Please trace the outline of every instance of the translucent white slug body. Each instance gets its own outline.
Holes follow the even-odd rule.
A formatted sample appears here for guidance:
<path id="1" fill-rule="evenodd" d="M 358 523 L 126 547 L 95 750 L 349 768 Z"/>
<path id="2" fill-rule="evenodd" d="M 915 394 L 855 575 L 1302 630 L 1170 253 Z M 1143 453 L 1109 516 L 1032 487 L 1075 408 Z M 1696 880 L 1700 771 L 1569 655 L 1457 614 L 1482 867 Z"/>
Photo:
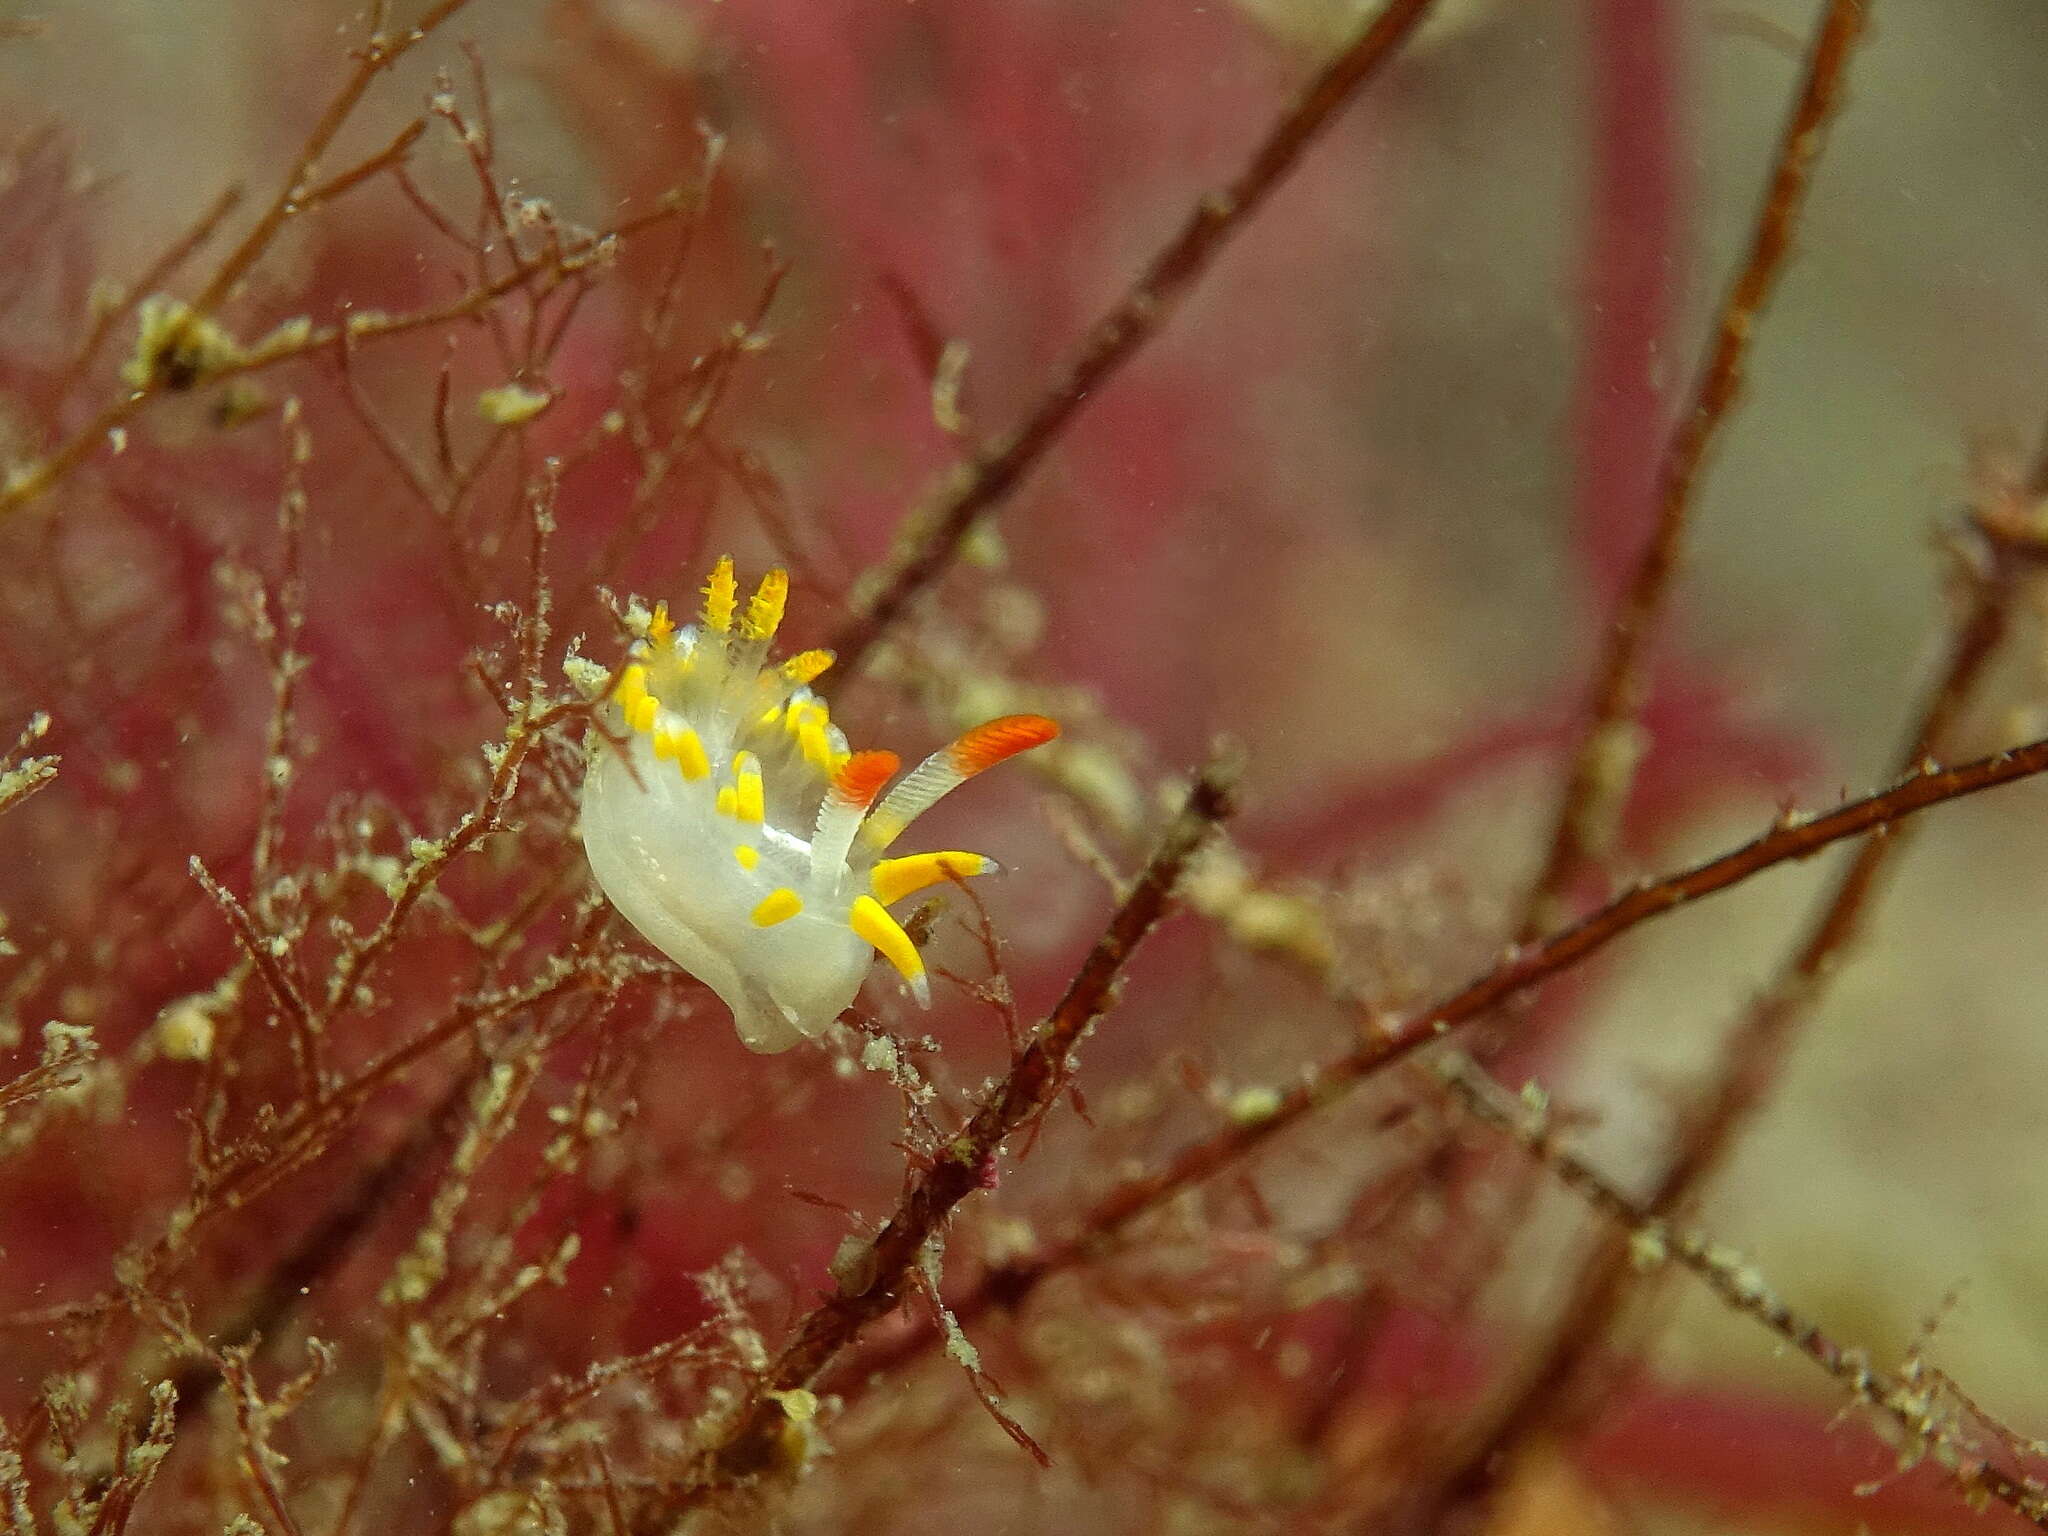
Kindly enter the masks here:
<path id="1" fill-rule="evenodd" d="M 1038 716 L 1009 716 L 970 731 L 882 795 L 898 764 L 892 752 L 853 752 L 807 684 L 831 665 L 829 652 L 804 652 L 775 667 L 764 664 L 788 594 L 786 573 L 772 570 L 741 613 L 731 559 L 721 559 L 706 588 L 702 622 L 676 631 L 660 607 L 600 716 L 619 741 L 596 739 L 580 802 L 583 837 L 593 872 L 609 899 L 643 936 L 728 1003 L 743 1043 L 755 1051 L 779 1052 L 821 1032 L 855 999 L 877 950 L 890 961 L 922 1005 L 929 987 L 916 946 L 886 908 L 941 880 L 987 872 L 994 862 L 978 854 L 954 851 L 889 858 L 885 851 L 909 822 L 969 776 L 1058 734 L 1055 723 Z"/>

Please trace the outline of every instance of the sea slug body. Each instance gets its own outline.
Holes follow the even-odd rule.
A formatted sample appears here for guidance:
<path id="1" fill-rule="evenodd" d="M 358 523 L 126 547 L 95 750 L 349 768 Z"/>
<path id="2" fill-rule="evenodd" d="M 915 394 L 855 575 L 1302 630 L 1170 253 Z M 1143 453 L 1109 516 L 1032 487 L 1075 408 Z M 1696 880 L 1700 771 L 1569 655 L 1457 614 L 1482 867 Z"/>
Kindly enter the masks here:
<path id="1" fill-rule="evenodd" d="M 830 652 L 805 651 L 776 664 L 768 656 L 789 592 L 786 572 L 771 570 L 742 609 L 731 558 L 720 559 L 706 587 L 701 621 L 678 630 L 658 606 L 600 713 L 608 733 L 595 736 L 581 801 L 582 834 L 593 873 L 608 898 L 642 935 L 729 1005 L 742 1041 L 754 1051 L 779 1052 L 821 1032 L 854 1000 L 877 951 L 892 965 L 921 1005 L 929 1002 L 928 977 L 916 946 L 888 908 L 939 881 L 984 873 L 996 867 L 986 856 L 956 850 L 888 857 L 891 846 L 914 819 L 969 777 L 1059 734 L 1055 722 L 1036 715 L 1009 715 L 972 729 L 889 788 L 900 764 L 893 752 L 853 750 L 809 685 L 832 664 Z"/>

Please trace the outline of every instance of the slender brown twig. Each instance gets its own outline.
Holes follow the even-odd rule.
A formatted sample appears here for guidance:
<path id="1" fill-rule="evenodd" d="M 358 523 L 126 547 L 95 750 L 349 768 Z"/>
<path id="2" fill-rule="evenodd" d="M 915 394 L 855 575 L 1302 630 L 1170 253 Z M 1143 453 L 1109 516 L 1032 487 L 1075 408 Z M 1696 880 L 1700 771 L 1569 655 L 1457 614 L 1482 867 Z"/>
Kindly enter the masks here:
<path id="1" fill-rule="evenodd" d="M 307 507 L 304 472 L 313 450 L 297 398 L 287 400 L 282 412 L 285 468 L 277 515 L 280 547 L 278 578 L 267 599 L 268 621 L 260 635 L 272 676 L 272 700 L 261 767 L 258 825 L 252 860 L 251 886 L 259 905 L 264 899 L 263 887 L 283 837 L 285 806 L 294 770 L 293 737 L 299 677 L 306 661 L 300 649 L 306 620 L 302 546 Z"/>
<path id="2" fill-rule="evenodd" d="M 519 704 L 502 753 L 496 759 L 480 806 L 460 817 L 442 839 L 417 841 L 414 859 L 393 891 L 389 907 L 373 931 L 348 941 L 337 961 L 319 1010 L 325 1020 L 352 999 L 377 959 L 396 941 L 414 907 L 433 888 L 450 864 L 504 827 L 504 816 L 520 784 L 520 772 L 528 755 L 556 724 L 586 715 L 586 703 L 572 698 L 537 708 L 530 699 Z"/>
<path id="3" fill-rule="evenodd" d="M 379 24 L 355 55 L 356 64 L 299 148 L 292 167 L 256 221 L 211 273 L 179 330 L 187 333 L 217 310 L 270 248 L 288 220 L 354 184 L 351 173 L 324 188 L 313 181 L 321 158 L 377 78 L 424 41 L 471 0 L 438 0 L 414 23 L 391 36 Z M 45 456 L 15 471 L 0 486 L 0 516 L 45 494 L 79 464 L 114 429 L 124 424 L 155 396 L 171 386 L 154 367 L 140 385 L 108 402 L 86 425 Z M 232 187 L 157 266 L 167 270 L 208 238 L 241 195 Z M 408 132 L 364 164 L 376 169 L 401 162 L 411 141 Z M 110 321 L 95 329 L 80 355 L 80 366 L 98 346 Z M 175 350 L 175 341 L 159 350 L 165 357 Z"/>
<path id="4" fill-rule="evenodd" d="M 1600 856 L 1629 791 L 1640 752 L 1639 720 L 1646 690 L 1649 653 L 1668 600 L 1704 462 L 1742 389 L 1748 349 L 1759 315 L 1783 271 L 1827 123 L 1840 101 L 1848 61 L 1864 25 L 1865 0 L 1830 0 L 1809 53 L 1802 87 L 1778 145 L 1765 197 L 1741 268 L 1722 304 L 1708 354 L 1659 467 L 1655 527 L 1610 625 L 1592 693 L 1591 711 L 1568 776 L 1544 865 L 1531 891 L 1521 927 L 1524 938 L 1555 925 L 1570 888 L 1589 864 Z"/>
<path id="5" fill-rule="evenodd" d="M 300 1087 L 309 1100 L 317 1097 L 322 1089 L 319 1042 L 322 1026 L 290 965 L 288 949 L 273 947 L 270 937 L 262 933 L 248 909 L 210 873 L 198 855 L 189 858 L 189 872 L 225 916 L 237 942 L 265 984 L 287 1028 Z"/>
<path id="6" fill-rule="evenodd" d="M 2043 1530 L 2048 1530 L 2048 1489 L 2005 1472 L 1960 1438 L 1952 1421 L 1941 1413 L 1927 1390 L 1871 1365 L 1865 1352 L 1835 1343 L 1817 1324 L 1782 1301 L 1743 1256 L 1699 1232 L 1669 1226 L 1558 1141 L 1547 1112 L 1532 1109 L 1526 1097 L 1508 1093 L 1467 1059 L 1453 1054 L 1442 1065 L 1446 1082 L 1476 1116 L 1507 1133 L 1576 1195 L 1627 1231 L 1634 1260 L 1648 1269 L 1672 1262 L 1700 1279 L 1732 1310 L 1752 1318 L 1834 1378 L 1857 1401 L 1892 1424 L 1904 1438 L 1902 1453 L 1932 1459 L 1972 1504 L 1997 1499 Z"/>
<path id="7" fill-rule="evenodd" d="M 1430 1006 L 1390 1016 L 1355 998 L 1364 1039 L 1349 1052 L 1308 1069 L 1262 1118 L 1242 1118 L 1186 1146 L 1155 1169 L 1118 1186 L 1086 1211 L 1067 1238 L 991 1272 L 951 1307 L 963 1324 L 997 1305 L 1014 1305 L 1047 1278 L 1104 1251 L 1124 1228 L 1176 1195 L 1233 1166 L 1315 1112 L 1341 1099 L 1359 1083 L 1574 966 L 1637 927 L 1674 910 L 1731 888 L 1767 870 L 1813 856 L 1835 843 L 1868 834 L 1940 804 L 2048 771 L 2048 738 L 1956 767 L 1928 766 L 1882 791 L 1820 815 L 1785 814 L 1763 835 L 1711 860 L 1634 887 L 1580 921 L 1534 944 L 1510 946 L 1496 965 Z M 892 1363 L 931 1346 L 933 1336 L 917 1333 L 886 1353 Z"/>
<path id="8" fill-rule="evenodd" d="M 111 303 L 97 313 L 92 327 L 63 375 L 59 390 L 60 396 L 83 375 L 114 328 L 131 315 L 142 298 L 157 291 L 199 248 L 206 244 L 243 197 L 243 188 L 231 184 L 206 208 L 187 230 L 159 255 L 122 294 L 119 302 Z"/>
<path id="9" fill-rule="evenodd" d="M 1881 828 L 1863 841 L 1817 909 L 1807 933 L 1771 986 L 1750 1005 L 1726 1035 L 1664 1166 L 1640 1206 L 1648 1218 L 1665 1219 L 1682 1209 L 1718 1171 L 1778 1076 L 1797 1033 L 1814 1014 L 1860 933 L 1869 904 L 1910 838 L 1910 825 Z M 1586 1257 L 1519 1387 L 1462 1439 L 1466 1447 L 1437 1485 L 1440 1503 L 1482 1506 L 1494 1496 L 1499 1476 L 1514 1467 L 1521 1444 L 1539 1434 L 1548 1438 L 1597 1411 L 1585 1387 L 1632 1292 L 1628 1243 L 1619 1239 L 1602 1242 Z M 1935 754 L 1976 691 L 2007 630 L 2018 579 L 2039 557 L 2038 537 L 1999 521 L 1989 508 L 1976 519 L 1971 594 L 1953 632 L 1944 666 L 1904 744 L 1900 763 L 1905 772 Z"/>
<path id="10" fill-rule="evenodd" d="M 1227 189 L 1201 197 L 1182 225 L 1114 306 L 1089 328 L 1068 366 L 1019 425 L 957 465 L 907 518 L 896 550 L 879 573 L 872 597 L 856 595 L 857 611 L 831 643 L 839 661 L 833 677 L 850 678 L 911 604 L 946 572 L 976 519 L 1008 498 L 1057 440 L 1077 413 L 1161 328 L 1235 233 L 1244 227 L 1355 95 L 1380 74 L 1436 0 L 1390 0 L 1284 111 Z"/>
<path id="11" fill-rule="evenodd" d="M 1590 716 L 1584 724 L 1556 813 L 1546 858 L 1524 901 L 1518 933 L 1526 940 L 1563 920 L 1580 877 L 1606 852 L 1629 799 L 1637 765 L 1649 744 L 1639 722 L 1648 692 L 1651 654 L 1673 587 L 1707 453 L 1736 403 L 1757 318 L 1782 272 L 1827 122 L 1839 101 L 1846 65 L 1862 24 L 1861 0 L 1847 0 L 1824 11 L 1806 58 L 1805 78 L 1776 148 L 1768 185 L 1752 226 L 1747 255 L 1725 297 L 1690 399 L 1657 466 L 1655 522 L 1619 606 L 1596 670 Z M 1454 1266 L 1464 1306 L 1477 1297 L 1520 1224 L 1503 1220 L 1472 1233 Z M 1467 1490 L 1447 1497 L 1480 1499 L 1511 1466 L 1492 1454 L 1496 1435 L 1517 1436 L 1507 1419 L 1471 1438 L 1485 1450 L 1453 1456 L 1459 1468 L 1438 1488 Z M 1447 1143 L 1442 1154 L 1443 1180 L 1460 1189 L 1493 1164 L 1492 1148 L 1459 1152 Z M 1596 1336 L 1577 1329 L 1576 1306 L 1566 1305 L 1546 1357 L 1572 1353 L 1575 1341 Z M 1529 1382 L 1536 1394 L 1528 1411 L 1548 1413 L 1552 1389 L 1535 1385 L 1547 1367 Z M 1507 1037 L 1472 1044 L 1480 1061 L 1490 1061 Z M 1410 1489 L 1403 1494 L 1414 1508 L 1433 1508 L 1430 1491 Z M 1883 836 L 1870 838 L 1857 857 L 1883 857 Z M 1621 1262 L 1610 1243 L 1607 1268 Z M 1909 757 L 1901 771 L 1918 762 L 1925 752 Z"/>
<path id="12" fill-rule="evenodd" d="M 219 1353 L 217 1367 L 230 1390 L 240 1444 L 242 1469 L 269 1512 L 277 1536 L 302 1536 L 302 1529 L 291 1510 L 277 1478 L 277 1470 L 284 1462 L 269 1442 L 273 1413 L 259 1392 L 246 1349 L 230 1349 Z"/>
<path id="13" fill-rule="evenodd" d="M 27 756 L 28 749 L 46 735 L 50 726 L 49 714 L 38 711 L 21 731 L 12 746 L 0 751 L 0 812 L 9 809 L 54 780 L 60 759 L 56 755 Z"/>
<path id="14" fill-rule="evenodd" d="M 915 1178 L 893 1215 L 877 1232 L 856 1275 L 800 1321 L 781 1353 L 728 1420 L 728 1428 L 697 1456 L 679 1503 L 687 1509 L 765 1469 L 786 1419 L 782 1394 L 806 1388 L 873 1322 L 897 1307 L 928 1245 L 939 1239 L 953 1208 L 975 1190 L 991 1186 L 1005 1140 L 1046 1113 L 1066 1088 L 1080 1040 L 1114 1004 L 1120 978 L 1132 954 L 1171 909 L 1175 889 L 1190 860 L 1231 812 L 1238 768 L 1233 757 L 1220 754 L 1198 775 L 1185 803 L 1064 994 L 1002 1080 L 983 1097 L 968 1123 Z"/>
<path id="15" fill-rule="evenodd" d="M 314 181 L 318 163 L 374 81 L 464 7 L 471 0 L 437 0 L 417 21 L 394 36 L 377 27 L 355 55 L 357 65 L 329 103 L 302 145 L 293 166 L 251 228 L 218 267 L 191 306 L 195 316 L 212 314 L 269 248 L 284 225 L 301 211 L 302 204 L 319 190 Z"/>
<path id="16" fill-rule="evenodd" d="M 659 206 L 620 222 L 588 242 L 557 257 L 518 261 L 496 278 L 448 302 L 397 315 L 358 311 L 345 322 L 283 331 L 235 359 L 223 361 L 205 374 L 211 383 L 265 370 L 295 358 L 476 318 L 507 295 L 530 286 L 564 282 L 609 264 L 615 258 L 619 243 L 653 225 L 678 217 L 679 204 L 666 199 Z M 48 455 L 18 468 L 0 484 L 0 518 L 47 493 L 73 471 L 116 429 L 125 426 L 168 387 L 152 382 L 119 395 Z"/>
<path id="17" fill-rule="evenodd" d="M 273 1338 L 316 1285 L 355 1253 L 358 1242 L 384 1212 L 407 1178 L 424 1165 L 436 1143 L 448 1138 L 454 1121 L 474 1083 L 474 1072 L 454 1075 L 436 1103 L 416 1116 L 407 1132 L 378 1160 L 356 1174 L 346 1189 L 272 1266 L 257 1287 L 213 1334 L 231 1345 L 245 1345 L 253 1352 L 262 1342 Z M 223 1382 L 216 1357 L 208 1353 L 186 1363 L 172 1379 L 180 1400 L 190 1414 L 202 1408 Z"/>
<path id="18" fill-rule="evenodd" d="M 1744 260 L 1725 295 L 1689 398 L 1658 464 L 1653 527 L 1619 602 L 1597 664 L 1590 705 L 1559 801 L 1545 859 L 1524 900 L 1517 934 L 1525 941 L 1563 921 L 1580 878 L 1605 854 L 1625 810 L 1641 756 L 1649 745 L 1639 722 L 1648 691 L 1653 648 L 1670 600 L 1705 460 L 1740 395 L 1749 345 L 1760 313 L 1783 272 L 1825 128 L 1839 101 L 1846 67 L 1863 22 L 1862 0 L 1830 0 L 1807 53 L 1805 76 L 1778 143 Z M 1517 1224 L 1503 1221 L 1476 1233 L 1456 1267 L 1468 1302 L 1493 1271 Z M 1445 1147 L 1444 1180 L 1461 1187 L 1492 1160 L 1484 1148 L 1459 1157 Z M 1472 1047 L 1483 1062 L 1505 1041 L 1505 1034 Z M 1474 1475 L 1484 1482 L 1497 1466 L 1490 1460 Z"/>
<path id="19" fill-rule="evenodd" d="M 297 203 L 296 214 L 302 215 L 338 198 L 379 174 L 403 166 L 413 147 L 426 130 L 424 118 L 415 118 L 404 126 L 385 147 L 346 170 L 312 188 Z"/>

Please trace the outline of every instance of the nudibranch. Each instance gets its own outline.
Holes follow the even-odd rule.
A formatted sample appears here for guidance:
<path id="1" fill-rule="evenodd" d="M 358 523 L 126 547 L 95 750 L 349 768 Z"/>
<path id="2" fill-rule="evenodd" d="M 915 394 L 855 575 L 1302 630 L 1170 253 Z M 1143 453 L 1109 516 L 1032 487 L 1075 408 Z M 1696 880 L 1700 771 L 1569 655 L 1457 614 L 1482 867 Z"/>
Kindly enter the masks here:
<path id="1" fill-rule="evenodd" d="M 887 855 L 909 824 L 965 779 L 1059 734 L 1055 722 L 1036 715 L 1010 715 L 971 729 L 888 789 L 900 760 L 888 751 L 854 751 L 809 685 L 832 664 L 830 652 L 811 649 L 774 664 L 768 655 L 789 594 L 787 573 L 771 569 L 742 610 L 732 560 L 721 558 L 706 585 L 700 622 L 679 629 L 658 604 L 599 714 L 610 732 L 594 741 L 581 798 L 582 837 L 595 878 L 611 902 L 647 939 L 729 1005 L 742 1041 L 755 1052 L 779 1052 L 823 1031 L 854 1001 L 877 951 L 893 966 L 920 1005 L 929 1005 L 929 983 L 917 946 L 888 908 L 939 881 L 989 872 L 995 861 L 967 851 Z"/>

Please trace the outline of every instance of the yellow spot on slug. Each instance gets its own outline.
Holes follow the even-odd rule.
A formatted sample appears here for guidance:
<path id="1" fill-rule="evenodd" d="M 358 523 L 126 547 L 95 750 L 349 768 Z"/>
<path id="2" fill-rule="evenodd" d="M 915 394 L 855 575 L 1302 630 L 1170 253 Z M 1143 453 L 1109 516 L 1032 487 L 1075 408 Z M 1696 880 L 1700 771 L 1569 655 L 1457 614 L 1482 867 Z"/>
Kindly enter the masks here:
<path id="1" fill-rule="evenodd" d="M 696 781 L 707 777 L 711 770 L 707 753 L 697 733 L 690 726 L 682 726 L 674 733 L 675 756 L 679 769 L 686 780 Z"/>
<path id="2" fill-rule="evenodd" d="M 705 777 L 709 771 L 708 757 L 695 731 L 687 725 L 672 720 L 658 724 L 653 733 L 653 749 L 657 760 L 675 761 L 685 780 L 696 780 Z"/>
<path id="3" fill-rule="evenodd" d="M 738 805 L 737 793 L 732 785 L 719 787 L 717 793 L 715 807 L 718 814 L 736 818 Z"/>
<path id="4" fill-rule="evenodd" d="M 763 641 L 773 637 L 783 620 L 789 588 L 788 574 L 784 569 L 776 568 L 766 572 L 749 604 L 742 625 L 742 634 L 749 640 Z"/>
<path id="5" fill-rule="evenodd" d="M 652 695 L 644 693 L 635 699 L 626 712 L 629 725 L 635 732 L 646 733 L 652 732 L 659 714 L 659 703 Z"/>
<path id="6" fill-rule="evenodd" d="M 614 696 L 624 710 L 630 713 L 640 699 L 648 696 L 648 673 L 645 665 L 633 664 L 623 670 L 614 691 Z"/>
<path id="7" fill-rule="evenodd" d="M 757 824 L 763 821 L 765 814 L 765 801 L 763 781 L 758 764 L 752 754 L 740 751 L 734 757 L 735 791 L 735 813 L 740 820 Z"/>
<path id="8" fill-rule="evenodd" d="M 994 862 L 976 853 L 957 851 L 941 851 L 879 861 L 873 868 L 871 882 L 875 897 L 886 906 L 946 879 L 971 877 L 989 872 Z"/>
<path id="9" fill-rule="evenodd" d="M 833 770 L 832 753 L 823 729 L 814 715 L 807 713 L 798 730 L 798 741 L 804 756 L 819 771 L 829 775 Z"/>
<path id="10" fill-rule="evenodd" d="M 849 914 L 849 923 L 856 935 L 879 951 L 906 981 L 917 987 L 924 980 L 925 968 L 916 946 L 904 929 L 873 896 L 855 898 Z"/>
<path id="11" fill-rule="evenodd" d="M 734 856 L 741 869 L 751 872 L 758 867 L 760 855 L 758 849 L 750 845 L 742 844 L 734 846 Z"/>
<path id="12" fill-rule="evenodd" d="M 705 588 L 704 620 L 708 628 L 717 633 L 724 634 L 730 631 L 737 599 L 737 585 L 731 556 L 725 556 L 720 558 Z"/>
<path id="13" fill-rule="evenodd" d="M 755 907 L 751 915 L 754 924 L 761 927 L 773 926 L 794 917 L 803 910 L 802 899 L 791 889 L 783 887 L 772 892 Z"/>

